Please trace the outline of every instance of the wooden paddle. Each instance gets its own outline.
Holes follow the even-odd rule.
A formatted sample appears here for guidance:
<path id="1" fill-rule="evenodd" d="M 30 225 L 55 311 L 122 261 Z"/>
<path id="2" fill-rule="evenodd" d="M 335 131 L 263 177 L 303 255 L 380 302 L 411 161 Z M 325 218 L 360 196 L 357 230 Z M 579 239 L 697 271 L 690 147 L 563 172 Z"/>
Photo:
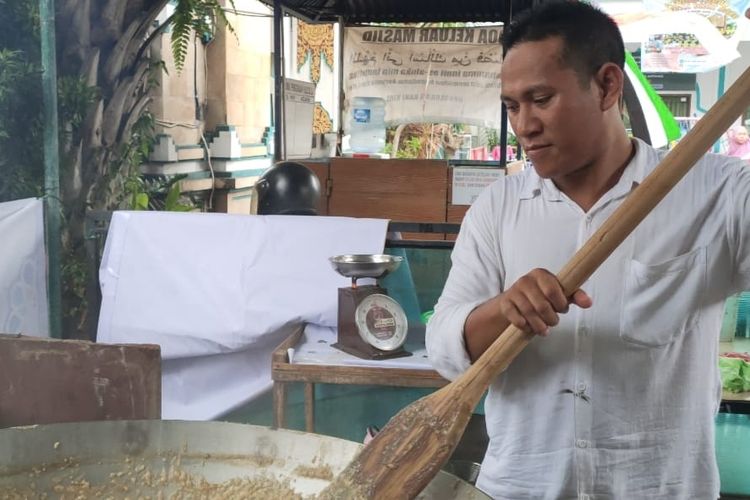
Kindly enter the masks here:
<path id="1" fill-rule="evenodd" d="M 491 383 L 523 349 L 534 336 L 510 325 L 467 371 L 454 381 L 436 392 L 417 401 L 399 412 L 355 458 L 321 495 L 322 499 L 391 499 L 414 498 L 438 472 L 454 450 L 474 409 Z M 657 167 L 626 199 L 622 204 L 574 256 L 557 276 L 568 297 L 580 287 L 712 145 L 750 103 L 750 69 L 748 69 L 682 140 L 671 150 Z"/>

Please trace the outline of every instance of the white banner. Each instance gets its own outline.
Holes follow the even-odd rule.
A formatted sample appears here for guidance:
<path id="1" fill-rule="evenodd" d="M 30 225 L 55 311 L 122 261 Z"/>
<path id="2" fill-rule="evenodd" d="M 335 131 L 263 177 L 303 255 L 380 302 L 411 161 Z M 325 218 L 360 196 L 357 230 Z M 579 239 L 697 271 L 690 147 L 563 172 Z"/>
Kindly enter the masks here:
<path id="1" fill-rule="evenodd" d="M 642 41 L 641 56 L 641 68 L 644 73 L 658 72 L 697 73 L 715 70 L 730 63 L 739 57 L 737 49 L 737 40 L 723 37 L 721 33 L 707 18 L 693 12 L 671 12 L 661 14 L 621 27 L 624 36 L 629 31 L 639 33 Z"/>
<path id="2" fill-rule="evenodd" d="M 344 58 L 345 123 L 348 131 L 349 103 L 353 97 L 380 97 L 386 100 L 386 123 L 391 124 L 417 122 L 462 123 L 496 127 L 500 120 L 500 72 L 502 57 L 500 41 L 502 26 L 488 26 L 469 28 L 421 28 L 353 27 L 345 29 Z"/>
<path id="3" fill-rule="evenodd" d="M 743 1 L 733 0 L 733 8 L 743 9 L 738 12 L 732 10 L 725 0 L 704 0 L 700 2 L 676 2 L 664 0 L 643 0 L 642 8 L 629 12 L 612 13 L 626 43 L 641 43 L 641 68 L 644 73 L 698 73 L 711 71 L 726 65 L 740 57 L 737 47 L 748 20 L 744 18 Z M 603 3 L 602 8 L 607 9 L 608 5 Z"/>

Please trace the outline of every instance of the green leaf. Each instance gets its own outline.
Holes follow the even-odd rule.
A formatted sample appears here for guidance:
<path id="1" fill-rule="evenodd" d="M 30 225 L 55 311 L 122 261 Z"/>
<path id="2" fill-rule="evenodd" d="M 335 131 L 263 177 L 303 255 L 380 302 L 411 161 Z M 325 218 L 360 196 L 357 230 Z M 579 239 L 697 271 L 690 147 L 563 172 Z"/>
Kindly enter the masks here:
<path id="1" fill-rule="evenodd" d="M 149 198 L 148 194 L 144 193 L 136 193 L 134 196 L 134 203 L 133 210 L 148 210 Z"/>
<path id="2" fill-rule="evenodd" d="M 165 209 L 169 211 L 178 204 L 180 193 L 179 183 L 175 183 L 170 188 L 166 198 L 165 205 Z"/>
<path id="3" fill-rule="evenodd" d="M 184 212 L 192 210 L 192 206 L 184 204 L 180 202 L 180 198 L 181 194 L 179 182 L 174 182 L 170 188 L 167 195 L 164 205 L 164 210 L 169 211 Z"/>
<path id="4" fill-rule="evenodd" d="M 236 34 L 234 29 L 226 17 L 223 6 L 218 0 L 179 0 L 171 19 L 172 30 L 171 35 L 171 45 L 176 68 L 180 72 L 184 65 L 190 41 L 196 34 L 201 35 L 208 30 L 209 20 L 220 20 L 232 34 Z M 236 10 L 234 0 L 229 0 L 232 9 Z"/>

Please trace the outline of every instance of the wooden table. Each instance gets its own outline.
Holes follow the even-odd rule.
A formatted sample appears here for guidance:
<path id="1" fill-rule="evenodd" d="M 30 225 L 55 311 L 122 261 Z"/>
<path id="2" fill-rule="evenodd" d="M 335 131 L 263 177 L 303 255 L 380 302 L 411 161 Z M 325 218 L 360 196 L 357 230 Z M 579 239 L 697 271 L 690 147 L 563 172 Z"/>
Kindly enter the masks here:
<path id="1" fill-rule="evenodd" d="M 741 402 L 750 403 L 750 392 L 734 393 L 724 390 L 722 392 L 722 401 L 727 402 Z"/>
<path id="2" fill-rule="evenodd" d="M 285 427 L 287 389 L 289 383 L 303 383 L 304 389 L 305 431 L 314 432 L 315 399 L 314 392 L 316 383 L 348 385 L 373 385 L 398 387 L 438 388 L 448 384 L 447 380 L 443 378 L 434 370 L 385 367 L 343 366 L 327 364 L 303 364 L 290 362 L 288 350 L 298 345 L 303 337 L 305 325 L 300 325 L 287 339 L 274 350 L 272 357 L 272 369 L 274 412 L 274 426 L 281 428 Z M 750 413 L 750 392 L 734 393 L 722 391 L 722 410 L 730 412 Z M 720 352 L 745 349 L 750 346 L 750 338 L 729 343 L 720 343 Z"/>
<path id="3" fill-rule="evenodd" d="M 435 371 L 430 370 L 384 367 L 343 366 L 320 364 L 302 364 L 290 362 L 288 350 L 295 347 L 302 338 L 305 325 L 301 325 L 295 332 L 276 348 L 272 356 L 272 367 L 274 414 L 274 425 L 279 428 L 285 427 L 285 414 L 287 385 L 291 383 L 304 383 L 305 431 L 314 433 L 314 388 L 316 383 L 352 385 L 373 385 L 399 387 L 439 388 L 449 383 Z"/>

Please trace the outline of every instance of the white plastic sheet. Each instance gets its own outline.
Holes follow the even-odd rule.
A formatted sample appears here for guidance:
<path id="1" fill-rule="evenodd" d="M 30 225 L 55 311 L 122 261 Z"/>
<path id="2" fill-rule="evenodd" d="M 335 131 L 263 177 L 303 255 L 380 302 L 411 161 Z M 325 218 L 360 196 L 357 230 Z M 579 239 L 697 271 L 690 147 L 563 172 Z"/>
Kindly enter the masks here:
<path id="1" fill-rule="evenodd" d="M 212 419 L 244 403 L 271 387 L 271 352 L 289 333 L 292 326 L 304 322 L 335 328 L 337 316 L 337 289 L 348 284 L 350 280 L 337 274 L 328 261 L 330 256 L 349 253 L 382 253 L 387 227 L 387 220 L 300 216 L 247 216 L 215 214 L 148 212 L 116 212 L 112 218 L 100 270 L 102 301 L 98 330 L 98 341 L 112 343 L 155 343 L 161 345 L 163 365 L 163 417 L 171 419 Z"/>
<path id="2" fill-rule="evenodd" d="M 0 203 L 0 234 L 4 243 L 0 246 L 0 313 L 0 333 L 21 333 L 25 335 L 48 337 L 49 333 L 49 324 L 46 285 L 46 259 L 44 235 L 43 202 L 38 199 L 24 199 L 15 201 Z"/>

